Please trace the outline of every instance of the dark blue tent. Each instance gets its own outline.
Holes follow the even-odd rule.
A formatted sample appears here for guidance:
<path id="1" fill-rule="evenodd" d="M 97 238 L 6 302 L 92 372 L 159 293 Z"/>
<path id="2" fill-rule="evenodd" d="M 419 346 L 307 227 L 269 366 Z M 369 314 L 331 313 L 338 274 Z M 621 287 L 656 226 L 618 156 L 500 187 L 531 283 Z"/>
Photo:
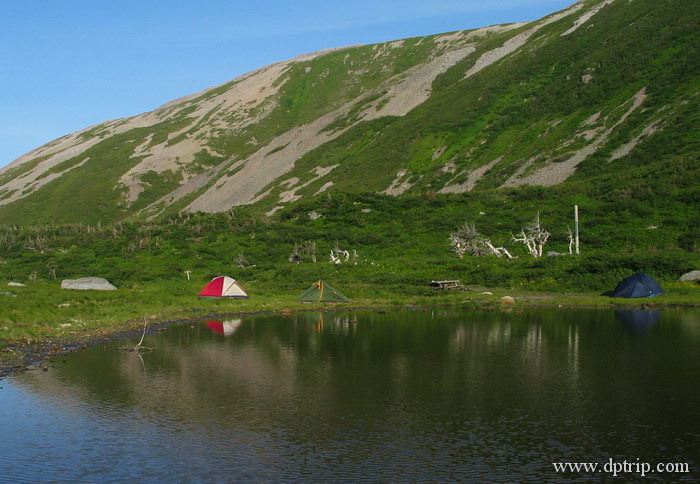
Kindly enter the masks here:
<path id="1" fill-rule="evenodd" d="M 641 273 L 637 273 L 624 279 L 618 283 L 613 293 L 613 297 L 631 298 L 646 297 L 651 297 L 663 293 L 663 290 L 659 284 L 649 275 Z"/>

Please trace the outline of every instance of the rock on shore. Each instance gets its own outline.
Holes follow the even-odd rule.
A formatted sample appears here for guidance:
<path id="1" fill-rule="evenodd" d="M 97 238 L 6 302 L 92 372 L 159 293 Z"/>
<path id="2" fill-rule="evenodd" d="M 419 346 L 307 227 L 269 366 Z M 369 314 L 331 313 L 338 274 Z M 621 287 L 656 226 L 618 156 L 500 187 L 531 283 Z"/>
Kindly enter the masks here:
<path id="1" fill-rule="evenodd" d="M 61 282 L 61 288 L 64 289 L 89 290 L 116 290 L 116 287 L 109 283 L 106 279 L 98 277 L 85 277 L 87 278 L 71 279 L 66 279 Z"/>
<path id="2" fill-rule="evenodd" d="M 696 281 L 700 280 L 700 270 L 694 270 L 682 275 L 679 279 L 679 281 L 684 282 L 689 282 Z"/>

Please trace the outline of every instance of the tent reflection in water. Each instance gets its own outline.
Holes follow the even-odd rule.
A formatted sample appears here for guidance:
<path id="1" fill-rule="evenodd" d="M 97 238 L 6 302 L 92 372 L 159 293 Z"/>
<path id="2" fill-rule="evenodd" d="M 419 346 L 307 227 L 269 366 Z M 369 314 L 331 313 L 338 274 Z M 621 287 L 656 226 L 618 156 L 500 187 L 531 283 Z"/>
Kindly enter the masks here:
<path id="1" fill-rule="evenodd" d="M 323 281 L 320 280 L 316 282 L 297 298 L 298 301 L 307 302 L 350 302 L 350 300 L 337 290 Z"/>
<path id="2" fill-rule="evenodd" d="M 623 279 L 623 280 L 618 283 L 613 293 L 613 297 L 628 298 L 651 297 L 656 296 L 664 292 L 658 282 L 648 275 L 642 273 L 638 273 Z"/>
<path id="3" fill-rule="evenodd" d="M 222 297 L 238 299 L 248 299 L 248 295 L 241 285 L 235 280 L 227 276 L 218 276 L 210 281 L 199 293 L 199 297 L 204 297 L 215 298 Z"/>
<path id="4" fill-rule="evenodd" d="M 215 333 L 224 335 L 225 336 L 229 336 L 233 334 L 239 328 L 242 323 L 242 319 L 235 319 L 233 320 L 227 320 L 223 321 L 211 320 L 206 323 L 206 325 L 209 329 Z"/>
<path id="5" fill-rule="evenodd" d="M 642 331 L 648 329 L 659 321 L 661 317 L 661 312 L 657 310 L 634 309 L 636 310 L 615 310 L 615 316 L 622 324 L 626 328 L 633 331 Z"/>

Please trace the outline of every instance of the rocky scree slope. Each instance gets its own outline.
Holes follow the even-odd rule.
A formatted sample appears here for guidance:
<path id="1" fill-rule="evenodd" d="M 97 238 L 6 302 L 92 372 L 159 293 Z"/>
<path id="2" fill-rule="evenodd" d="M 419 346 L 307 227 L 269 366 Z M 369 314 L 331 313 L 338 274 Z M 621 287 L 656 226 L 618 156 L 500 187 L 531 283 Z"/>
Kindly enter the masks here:
<path id="1" fill-rule="evenodd" d="M 297 200 L 334 191 L 373 191 L 396 195 L 408 192 L 456 193 L 533 185 L 549 186 L 628 169 L 653 157 L 655 162 L 697 161 L 698 93 L 698 13 L 692 2 L 636 0 L 584 0 L 540 20 L 313 53 L 255 70 L 222 85 L 170 102 L 153 112 L 99 124 L 48 143 L 0 169 L 0 223 L 85 222 L 112 222 L 134 217 L 151 218 L 183 211 L 222 212 L 241 205 L 256 204 L 268 215 Z"/>

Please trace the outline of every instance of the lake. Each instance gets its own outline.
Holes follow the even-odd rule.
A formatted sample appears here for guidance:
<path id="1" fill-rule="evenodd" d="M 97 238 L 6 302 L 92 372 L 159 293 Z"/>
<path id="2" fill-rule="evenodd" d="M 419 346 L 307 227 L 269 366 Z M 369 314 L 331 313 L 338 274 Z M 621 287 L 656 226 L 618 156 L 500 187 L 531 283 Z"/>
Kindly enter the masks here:
<path id="1" fill-rule="evenodd" d="M 128 352 L 122 347 L 135 345 L 139 339 L 106 343 L 53 359 L 47 371 L 35 370 L 0 381 L 0 478 L 13 482 L 363 482 L 591 481 L 621 475 L 623 480 L 698 480 L 700 459 L 700 310 L 529 309 L 488 311 L 416 308 L 403 310 L 279 314 L 178 323 L 159 333 L 148 333 L 143 343 L 154 351 Z M 563 473 L 554 469 L 563 463 L 596 464 L 595 468 Z"/>

